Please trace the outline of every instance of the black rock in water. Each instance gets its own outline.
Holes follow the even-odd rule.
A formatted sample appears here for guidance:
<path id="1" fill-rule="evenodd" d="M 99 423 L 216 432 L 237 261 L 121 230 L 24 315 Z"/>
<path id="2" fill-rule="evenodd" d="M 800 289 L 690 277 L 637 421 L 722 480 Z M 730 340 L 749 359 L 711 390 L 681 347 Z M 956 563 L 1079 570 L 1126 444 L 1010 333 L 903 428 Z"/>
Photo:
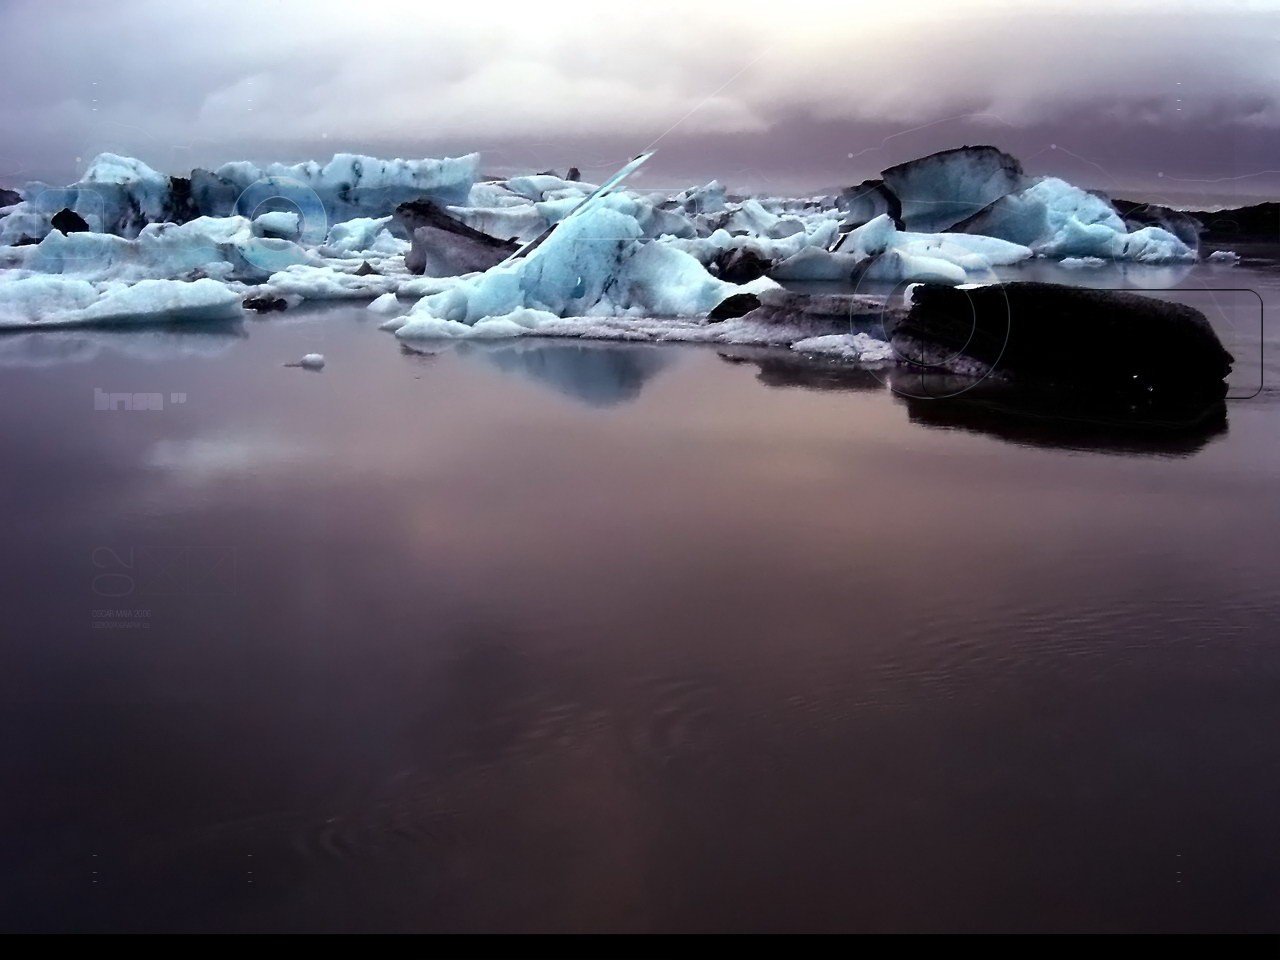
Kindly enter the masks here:
<path id="1" fill-rule="evenodd" d="M 287 301 L 283 297 L 260 296 L 251 296 L 244 299 L 242 303 L 244 308 L 260 313 L 275 312 L 282 312 L 288 307 Z"/>
<path id="2" fill-rule="evenodd" d="M 565 178 L 566 181 L 577 182 L 581 180 L 581 174 L 579 169 L 575 166 L 571 166 L 568 171 Z"/>
<path id="3" fill-rule="evenodd" d="M 717 322 L 742 316 L 756 309 L 762 305 L 758 296 L 749 293 L 733 294 L 719 303 L 708 315 L 708 321 Z"/>
<path id="4" fill-rule="evenodd" d="M 63 208 L 51 218 L 51 226 L 64 234 L 89 231 L 89 226 L 83 217 L 68 208 Z"/>
<path id="5" fill-rule="evenodd" d="M 0 208 L 9 207 L 21 202 L 22 198 L 17 192 L 4 188 L 0 188 Z"/>
<path id="6" fill-rule="evenodd" d="M 381 275 L 378 271 L 369 264 L 367 260 L 362 262 L 361 266 L 355 273 L 356 276 L 360 276 Z"/>
<path id="7" fill-rule="evenodd" d="M 1197 408 L 1223 399 L 1233 360 L 1202 313 L 1187 306 L 1135 294 L 1034 282 L 1018 282 L 965 289 L 925 283 L 913 288 L 910 311 L 894 325 L 891 341 L 898 353 L 912 365 L 928 371 L 978 375 L 986 372 L 1022 386 L 1063 390 L 1130 409 Z"/>
<path id="8" fill-rule="evenodd" d="M 406 268 L 412 273 L 433 276 L 453 276 L 487 269 L 499 263 L 519 247 L 514 241 L 498 239 L 467 226 L 431 201 L 418 200 L 398 205 L 393 216 L 397 231 L 411 239 L 412 247 L 405 259 Z"/>

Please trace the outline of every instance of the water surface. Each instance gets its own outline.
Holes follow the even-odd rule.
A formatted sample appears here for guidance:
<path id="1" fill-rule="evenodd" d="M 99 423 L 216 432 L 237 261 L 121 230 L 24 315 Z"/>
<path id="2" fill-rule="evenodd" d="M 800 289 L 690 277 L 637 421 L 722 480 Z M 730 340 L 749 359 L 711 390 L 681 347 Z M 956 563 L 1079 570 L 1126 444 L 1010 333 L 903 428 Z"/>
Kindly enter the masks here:
<path id="1" fill-rule="evenodd" d="M 875 373 L 851 378 L 798 369 L 786 355 L 748 350 L 531 341 L 423 352 L 405 349 L 357 305 L 198 331 L 77 332 L 0 338 L 0 485 L 6 502 L 0 568 L 4 789 L 0 794 L 0 926 L 9 930 L 1273 930 L 1280 909 L 1280 652 L 1277 648 L 1280 410 L 1249 350 L 1257 318 L 1238 304 L 1215 318 L 1243 366 L 1226 422 L 1192 437 L 1098 439 L 940 413 L 892 394 Z M 95 390 L 146 395 L 135 410 L 95 410 Z M 1238 267 L 1229 280 L 1274 296 L 1274 276 Z M 321 374 L 281 366 L 308 351 L 329 357 Z"/>

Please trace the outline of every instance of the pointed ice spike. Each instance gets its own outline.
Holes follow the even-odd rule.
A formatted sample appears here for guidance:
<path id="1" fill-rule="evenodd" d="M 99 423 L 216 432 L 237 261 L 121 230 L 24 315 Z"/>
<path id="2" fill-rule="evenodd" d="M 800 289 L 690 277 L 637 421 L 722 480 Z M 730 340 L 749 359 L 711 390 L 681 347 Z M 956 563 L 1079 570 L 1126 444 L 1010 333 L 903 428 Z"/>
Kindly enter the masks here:
<path id="1" fill-rule="evenodd" d="M 505 265 L 527 256 L 550 236 L 560 224 L 583 212 L 616 189 L 623 181 L 654 155 L 654 151 L 648 151 L 635 157 L 616 173 L 599 186 L 595 191 L 586 197 L 556 224 L 549 227 L 533 240 L 523 245 L 499 265 Z"/>

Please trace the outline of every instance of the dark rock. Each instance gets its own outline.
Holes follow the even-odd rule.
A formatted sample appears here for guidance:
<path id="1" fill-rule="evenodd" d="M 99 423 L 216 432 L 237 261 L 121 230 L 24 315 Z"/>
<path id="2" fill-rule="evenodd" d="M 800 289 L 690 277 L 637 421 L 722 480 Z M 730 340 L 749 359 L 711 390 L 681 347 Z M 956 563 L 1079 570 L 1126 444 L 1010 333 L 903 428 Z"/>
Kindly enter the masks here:
<path id="1" fill-rule="evenodd" d="M 1166 206 L 1108 197 L 1107 199 L 1125 221 L 1127 228 L 1131 231 L 1150 226 L 1162 228 L 1175 236 L 1193 250 L 1199 247 L 1201 233 L 1204 228 L 1200 220 L 1190 214 Z M 1280 239 L 1280 229 L 1275 236 Z"/>
<path id="2" fill-rule="evenodd" d="M 355 273 L 356 276 L 361 276 L 380 275 L 379 271 L 373 268 L 367 260 L 362 262 L 361 266 Z"/>
<path id="3" fill-rule="evenodd" d="M 9 207 L 21 202 L 22 198 L 17 192 L 4 188 L 0 188 L 0 208 Z"/>
<path id="4" fill-rule="evenodd" d="M 736 248 L 724 251 L 718 256 L 714 264 L 718 275 L 724 281 L 737 284 L 747 283 L 766 275 L 773 265 L 771 261 L 762 257 L 753 250 L 745 248 Z"/>
<path id="5" fill-rule="evenodd" d="M 1220 244 L 1240 241 L 1275 244 L 1280 242 L 1280 202 L 1266 202 L 1249 206 L 1213 211 L 1183 211 L 1187 216 L 1192 217 L 1204 226 L 1200 239 L 1207 243 Z"/>
<path id="6" fill-rule="evenodd" d="M 287 309 L 288 303 L 284 298 L 280 297 L 263 296 L 251 296 L 244 299 L 242 304 L 245 309 L 252 310 L 259 313 L 281 312 Z"/>
<path id="7" fill-rule="evenodd" d="M 577 182 L 581 180 L 581 171 L 575 166 L 571 166 L 568 171 L 565 178 L 566 181 Z"/>
<path id="8" fill-rule="evenodd" d="M 1203 314 L 1187 306 L 1128 293 L 1035 282 L 1020 282 L 965 289 L 922 283 L 913 290 L 910 310 L 893 327 L 892 342 L 899 355 L 923 371 L 980 374 L 988 369 L 995 377 L 1037 389 L 1061 390 L 1127 409 L 1195 409 L 1224 398 L 1232 360 Z"/>
<path id="9" fill-rule="evenodd" d="M 201 215 L 195 200 L 191 178 L 169 177 L 170 190 L 164 205 L 163 220 L 167 222 L 184 223 L 197 218 Z"/>
<path id="10" fill-rule="evenodd" d="M 944 231 L 988 206 L 1001 197 L 1022 188 L 1026 178 L 1020 163 L 1016 158 L 992 146 L 960 146 L 891 167 L 882 172 L 883 184 L 901 203 L 901 226 L 913 231 L 928 232 Z"/>
<path id="11" fill-rule="evenodd" d="M 51 218 L 51 227 L 65 234 L 89 231 L 89 226 L 83 217 L 68 208 L 63 208 Z"/>
<path id="12" fill-rule="evenodd" d="M 741 293 L 729 296 L 718 304 L 708 315 L 708 321 L 717 322 L 742 316 L 762 306 L 759 297 L 750 293 Z"/>
<path id="13" fill-rule="evenodd" d="M 487 269 L 499 263 L 518 248 L 518 244 L 510 240 L 501 240 L 471 228 L 429 200 L 419 200 L 401 204 L 396 209 L 393 222 L 397 232 L 409 237 L 413 245 L 405 259 L 406 268 L 413 273 L 434 276 L 453 276 Z"/>

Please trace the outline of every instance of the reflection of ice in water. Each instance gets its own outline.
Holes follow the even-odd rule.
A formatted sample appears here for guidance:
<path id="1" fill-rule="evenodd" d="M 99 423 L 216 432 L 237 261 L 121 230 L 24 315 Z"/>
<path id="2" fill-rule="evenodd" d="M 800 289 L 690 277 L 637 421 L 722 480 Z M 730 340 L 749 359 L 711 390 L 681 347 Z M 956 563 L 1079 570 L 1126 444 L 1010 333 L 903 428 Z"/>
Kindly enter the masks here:
<path id="1" fill-rule="evenodd" d="M 86 328 L 7 333 L 0 335 L 0 367 L 42 367 L 92 360 L 105 350 L 130 358 L 148 361 L 162 361 L 189 358 L 213 358 L 226 353 L 234 343 L 248 336 L 239 322 L 177 329 L 168 328 L 128 329 Z"/>
<path id="2" fill-rule="evenodd" d="M 645 384 L 672 361 L 673 351 L 660 345 L 521 340 L 495 343 L 474 341 L 456 342 L 437 341 L 405 346 L 412 353 L 437 354 L 449 351 L 461 356 L 478 358 L 508 373 L 513 373 L 550 387 L 560 394 L 592 407 L 608 407 L 632 402 L 639 396 Z"/>

